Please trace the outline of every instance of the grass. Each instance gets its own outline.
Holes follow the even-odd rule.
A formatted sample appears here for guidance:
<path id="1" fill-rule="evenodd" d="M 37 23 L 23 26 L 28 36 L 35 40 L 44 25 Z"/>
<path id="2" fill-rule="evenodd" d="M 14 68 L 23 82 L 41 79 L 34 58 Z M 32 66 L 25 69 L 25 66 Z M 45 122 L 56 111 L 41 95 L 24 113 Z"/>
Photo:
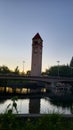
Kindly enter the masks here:
<path id="1" fill-rule="evenodd" d="M 73 118 L 68 118 L 61 116 L 63 115 L 55 114 L 49 114 L 36 119 L 32 119 L 32 121 L 30 118 L 28 119 L 17 118 L 16 116 L 10 113 L 5 113 L 7 114 L 1 114 L 0 117 L 0 130 L 73 130 Z"/>

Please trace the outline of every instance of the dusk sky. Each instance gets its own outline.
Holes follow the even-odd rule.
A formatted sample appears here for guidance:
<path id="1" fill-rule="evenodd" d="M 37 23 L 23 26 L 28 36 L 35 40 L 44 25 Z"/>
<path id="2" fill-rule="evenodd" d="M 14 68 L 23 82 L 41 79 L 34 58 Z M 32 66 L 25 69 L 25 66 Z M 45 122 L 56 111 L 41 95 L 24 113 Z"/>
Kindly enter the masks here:
<path id="1" fill-rule="evenodd" d="M 43 50 L 42 65 L 42 69 L 43 71 L 49 67 L 55 65 L 57 65 L 57 61 L 59 60 L 61 65 L 64 64 L 66 65 L 69 64 L 71 59 L 73 55 L 73 0 L 0 0 L 0 66 L 5 65 L 9 67 L 11 69 L 15 69 L 17 65 L 22 72 L 23 68 L 23 61 L 25 61 L 24 66 L 25 71 L 30 70 L 31 68 L 31 61 L 32 43 L 32 39 L 38 31 L 43 40 Z"/>

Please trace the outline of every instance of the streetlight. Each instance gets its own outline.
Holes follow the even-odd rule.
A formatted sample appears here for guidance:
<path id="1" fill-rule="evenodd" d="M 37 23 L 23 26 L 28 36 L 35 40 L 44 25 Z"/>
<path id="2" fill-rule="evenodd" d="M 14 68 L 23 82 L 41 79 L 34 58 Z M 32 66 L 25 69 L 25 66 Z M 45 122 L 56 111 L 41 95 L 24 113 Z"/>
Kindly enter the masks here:
<path id="1" fill-rule="evenodd" d="M 25 61 L 23 61 L 23 75 L 24 73 L 24 65 Z"/>
<path id="2" fill-rule="evenodd" d="M 60 61 L 57 61 L 58 65 L 58 78 L 59 76 L 59 65 Z"/>

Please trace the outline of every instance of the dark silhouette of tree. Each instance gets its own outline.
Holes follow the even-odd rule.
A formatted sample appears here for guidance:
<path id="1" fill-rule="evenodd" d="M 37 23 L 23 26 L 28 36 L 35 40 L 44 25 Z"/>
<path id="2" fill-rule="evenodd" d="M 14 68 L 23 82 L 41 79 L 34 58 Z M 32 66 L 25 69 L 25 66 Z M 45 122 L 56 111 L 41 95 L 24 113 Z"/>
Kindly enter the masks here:
<path id="1" fill-rule="evenodd" d="M 43 76 L 47 76 L 46 72 L 42 72 L 41 75 Z"/>
<path id="2" fill-rule="evenodd" d="M 57 66 L 53 66 L 51 67 L 50 68 L 46 70 L 46 74 L 52 76 L 57 76 L 58 74 L 58 73 L 57 69 L 58 71 Z"/>
<path id="3" fill-rule="evenodd" d="M 69 77 L 73 76 L 73 72 L 72 74 L 70 66 L 66 65 L 59 65 L 59 76 L 68 77 Z M 58 66 L 51 66 L 53 67 L 49 67 L 51 68 L 46 70 L 46 75 L 51 76 L 58 76 Z"/>
<path id="4" fill-rule="evenodd" d="M 72 58 L 70 62 L 70 67 L 73 67 L 73 55 Z"/>
<path id="5" fill-rule="evenodd" d="M 0 66 L 0 74 L 9 74 L 11 72 L 9 68 L 7 66 L 3 65 L 4 66 Z"/>
<path id="6" fill-rule="evenodd" d="M 29 69 L 26 73 L 27 76 L 30 76 L 31 75 L 31 71 Z"/>
<path id="7" fill-rule="evenodd" d="M 14 71 L 14 74 L 19 74 L 19 67 L 17 66 Z"/>
<path id="8" fill-rule="evenodd" d="M 20 74 L 19 69 L 19 67 L 17 66 L 14 71 L 10 70 L 7 66 L 3 65 L 4 66 L 0 66 L 0 74 L 9 74 L 13 75 L 16 74 Z"/>

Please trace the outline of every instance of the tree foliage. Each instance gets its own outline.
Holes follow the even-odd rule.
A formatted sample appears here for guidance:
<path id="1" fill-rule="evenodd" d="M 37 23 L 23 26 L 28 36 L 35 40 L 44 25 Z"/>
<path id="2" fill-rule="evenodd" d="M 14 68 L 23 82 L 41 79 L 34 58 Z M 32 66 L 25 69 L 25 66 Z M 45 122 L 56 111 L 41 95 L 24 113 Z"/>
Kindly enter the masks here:
<path id="1" fill-rule="evenodd" d="M 70 62 L 70 67 L 73 67 L 73 56 Z"/>
<path id="2" fill-rule="evenodd" d="M 4 66 L 0 66 L 0 73 L 2 74 L 6 74 L 12 72 L 10 70 L 7 66 L 3 65 Z"/>
<path id="3" fill-rule="evenodd" d="M 30 76 L 31 75 L 31 71 L 29 69 L 26 73 L 27 76 Z"/>
<path id="4" fill-rule="evenodd" d="M 17 66 L 14 71 L 15 74 L 19 74 L 19 67 Z"/>
<path id="5" fill-rule="evenodd" d="M 71 69 L 71 67 L 67 65 L 61 65 L 59 66 L 53 66 L 49 68 L 51 69 L 47 69 L 45 73 L 47 74 L 45 75 L 52 76 L 58 76 L 58 70 L 59 72 L 59 76 L 68 77 L 73 77 L 73 69 Z"/>
<path id="6" fill-rule="evenodd" d="M 4 66 L 0 66 L 0 74 L 19 74 L 19 70 L 18 66 L 16 67 L 14 71 L 10 70 L 7 66 L 3 65 Z"/>

